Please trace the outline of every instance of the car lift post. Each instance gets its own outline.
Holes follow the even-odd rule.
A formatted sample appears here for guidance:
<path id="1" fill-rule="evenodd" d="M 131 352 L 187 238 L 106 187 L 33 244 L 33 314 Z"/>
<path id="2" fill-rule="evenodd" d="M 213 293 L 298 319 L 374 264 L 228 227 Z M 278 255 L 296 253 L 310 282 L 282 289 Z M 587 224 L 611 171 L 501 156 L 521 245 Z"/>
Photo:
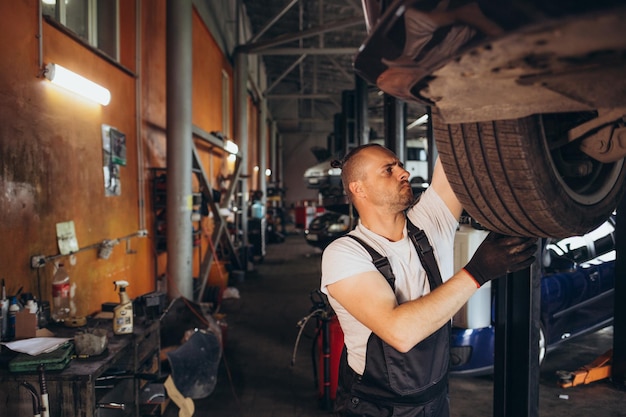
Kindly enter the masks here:
<path id="1" fill-rule="evenodd" d="M 613 383 L 619 388 L 626 389 L 626 307 L 625 303 L 619 300 L 626 300 L 626 196 L 624 196 L 618 206 L 616 217 L 615 243 L 616 251 L 615 277 L 614 290 L 614 318 L 613 351 L 611 371 L 611 378 Z"/>
<path id="2" fill-rule="evenodd" d="M 493 417 L 529 417 L 538 415 L 539 379 L 539 354 L 538 350 L 540 309 L 540 265 L 538 260 L 527 269 L 510 274 L 505 278 L 493 281 L 496 289 L 495 336 L 494 383 Z"/>

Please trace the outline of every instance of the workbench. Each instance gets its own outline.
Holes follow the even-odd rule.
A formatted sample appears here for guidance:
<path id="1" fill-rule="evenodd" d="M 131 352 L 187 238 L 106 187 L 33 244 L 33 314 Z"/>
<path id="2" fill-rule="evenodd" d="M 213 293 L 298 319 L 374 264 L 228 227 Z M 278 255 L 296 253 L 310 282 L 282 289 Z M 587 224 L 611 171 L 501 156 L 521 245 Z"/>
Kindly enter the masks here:
<path id="1" fill-rule="evenodd" d="M 158 375 L 160 368 L 159 352 L 160 348 L 160 325 L 158 321 L 135 323 L 133 334 L 123 335 L 113 335 L 111 320 L 100 320 L 90 319 L 86 328 L 108 328 L 108 347 L 102 354 L 87 358 L 73 358 L 63 371 L 50 371 L 45 373 L 48 390 L 51 417 L 121 417 L 132 416 L 139 417 L 144 415 L 145 407 L 140 407 L 139 394 L 149 379 L 148 375 Z M 38 373 L 13 373 L 3 367 L 0 371 L 0 417 L 22 417 L 33 416 L 32 396 L 28 390 L 20 385 L 23 381 L 30 382 L 39 392 L 40 388 Z M 56 337 L 72 337 L 82 328 L 74 329 L 59 326 L 51 328 Z"/>

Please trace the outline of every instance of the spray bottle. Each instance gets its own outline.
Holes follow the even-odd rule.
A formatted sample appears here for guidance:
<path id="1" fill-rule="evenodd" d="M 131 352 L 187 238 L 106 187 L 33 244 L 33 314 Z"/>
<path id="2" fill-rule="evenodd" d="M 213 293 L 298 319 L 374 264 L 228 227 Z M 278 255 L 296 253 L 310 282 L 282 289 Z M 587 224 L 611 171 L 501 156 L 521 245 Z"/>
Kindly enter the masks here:
<path id="1" fill-rule="evenodd" d="M 114 315 L 113 322 L 113 330 L 115 334 L 129 334 L 133 332 L 133 304 L 126 292 L 126 288 L 129 284 L 127 281 L 119 280 L 114 282 L 115 289 L 119 291 L 120 303 L 113 310 Z"/>

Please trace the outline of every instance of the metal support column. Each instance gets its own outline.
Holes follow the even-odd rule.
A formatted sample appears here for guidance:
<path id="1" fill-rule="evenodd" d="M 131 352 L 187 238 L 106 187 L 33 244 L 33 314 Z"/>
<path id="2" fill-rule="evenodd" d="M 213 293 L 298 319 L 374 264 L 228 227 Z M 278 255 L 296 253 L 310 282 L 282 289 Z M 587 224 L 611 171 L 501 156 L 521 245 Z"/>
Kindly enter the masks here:
<path id="1" fill-rule="evenodd" d="M 193 296 L 192 258 L 192 224 L 191 220 L 192 202 L 192 65 L 192 0 L 168 0 L 166 4 L 166 20 L 167 24 L 166 45 L 167 131 L 167 194 L 166 207 L 167 211 L 168 281 L 168 296 L 172 299 L 182 295 L 190 300 Z"/>
<path id="2" fill-rule="evenodd" d="M 259 126 L 259 142 L 260 140 L 259 149 L 259 190 L 263 193 L 262 202 L 265 207 L 267 203 L 267 180 L 266 171 L 267 167 L 268 145 L 267 111 L 267 101 L 262 99 L 260 103 Z"/>
<path id="3" fill-rule="evenodd" d="M 538 416 L 539 382 L 539 342 L 540 286 L 541 274 L 539 260 L 529 268 L 509 275 L 504 279 L 495 280 L 496 294 L 494 386 L 493 417 L 525 417 Z"/>
<path id="4" fill-rule="evenodd" d="M 385 94 L 384 97 L 384 112 L 385 146 L 396 154 L 399 160 L 403 162 L 405 161 L 406 147 L 405 143 L 406 131 L 406 106 L 404 102 L 392 96 Z"/>
<path id="5" fill-rule="evenodd" d="M 241 204 L 240 210 L 241 218 L 242 240 L 242 258 L 241 263 L 247 271 L 248 259 L 248 213 L 249 191 L 248 176 L 249 178 L 248 135 L 248 92 L 247 88 L 248 74 L 248 56 L 244 53 L 238 52 L 235 56 L 235 98 L 234 102 L 235 106 L 235 139 L 238 144 L 242 158 L 241 162 L 242 166 L 241 173 Z"/>
<path id="6" fill-rule="evenodd" d="M 614 293 L 613 354 L 611 368 L 611 380 L 619 389 L 626 389 L 626 304 L 620 301 L 626 299 L 626 209 L 626 197 L 624 197 L 618 206 L 616 218 L 615 242 L 616 254 Z"/>
<path id="7" fill-rule="evenodd" d="M 428 160 L 428 180 L 429 184 L 432 180 L 432 176 L 434 171 L 434 166 L 436 161 L 438 157 L 438 151 L 436 146 L 436 142 L 434 136 L 434 131 L 432 123 L 432 109 L 429 105 L 426 109 L 426 114 L 428 115 L 427 130 L 427 138 Z"/>
<path id="8" fill-rule="evenodd" d="M 277 126 L 277 122 L 273 119 L 271 123 L 270 134 L 270 158 L 271 180 L 272 184 L 277 187 L 277 174 L 278 176 L 277 165 L 278 150 L 277 137 L 278 133 Z"/>
<path id="9" fill-rule="evenodd" d="M 356 139 L 358 145 L 369 143 L 370 131 L 368 116 L 368 84 L 362 77 L 355 75 L 355 93 L 356 125 Z"/>

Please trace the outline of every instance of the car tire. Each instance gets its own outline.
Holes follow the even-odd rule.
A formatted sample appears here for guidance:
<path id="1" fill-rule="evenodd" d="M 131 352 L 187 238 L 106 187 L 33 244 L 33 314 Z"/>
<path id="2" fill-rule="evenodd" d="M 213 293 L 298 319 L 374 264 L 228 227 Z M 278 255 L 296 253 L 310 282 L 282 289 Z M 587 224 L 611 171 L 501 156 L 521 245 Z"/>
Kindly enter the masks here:
<path id="1" fill-rule="evenodd" d="M 623 159 L 615 163 L 605 164 L 596 161 L 579 151 L 576 142 L 567 143 L 565 139 L 568 130 L 594 117 L 594 112 L 530 116 L 520 119 L 458 124 L 446 124 L 437 112 L 433 110 L 432 123 L 437 149 L 447 177 L 455 193 L 471 217 L 487 229 L 509 235 L 537 237 L 563 237 L 585 234 L 605 221 L 616 208 L 625 187 L 626 165 Z M 575 168 L 583 161 L 591 174 L 577 177 Z"/>

